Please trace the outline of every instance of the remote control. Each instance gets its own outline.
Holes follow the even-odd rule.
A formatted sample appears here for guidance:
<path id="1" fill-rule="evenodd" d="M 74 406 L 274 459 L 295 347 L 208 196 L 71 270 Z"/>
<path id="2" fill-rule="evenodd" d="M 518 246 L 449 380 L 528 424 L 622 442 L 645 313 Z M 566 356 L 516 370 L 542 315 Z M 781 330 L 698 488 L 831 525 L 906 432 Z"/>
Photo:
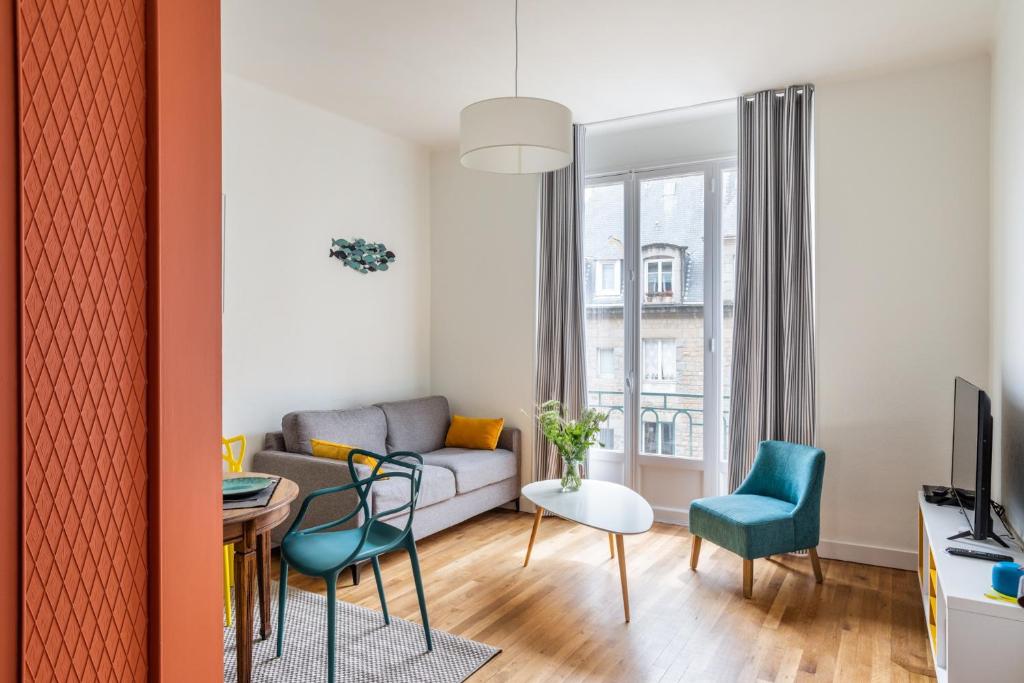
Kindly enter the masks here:
<path id="1" fill-rule="evenodd" d="M 994 562 L 1012 562 L 1014 558 L 1010 556 L 956 547 L 947 547 L 945 551 L 951 555 L 971 558 Z"/>

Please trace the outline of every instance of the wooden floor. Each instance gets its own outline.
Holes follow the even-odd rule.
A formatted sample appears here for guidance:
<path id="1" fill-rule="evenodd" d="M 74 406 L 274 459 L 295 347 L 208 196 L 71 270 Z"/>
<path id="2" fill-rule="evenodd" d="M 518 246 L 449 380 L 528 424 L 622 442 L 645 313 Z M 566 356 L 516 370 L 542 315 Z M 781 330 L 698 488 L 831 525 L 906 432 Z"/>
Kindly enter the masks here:
<path id="1" fill-rule="evenodd" d="M 756 560 L 753 600 L 741 596 L 741 562 L 738 557 L 705 542 L 696 574 L 689 569 L 690 536 L 685 528 L 657 523 L 648 534 L 626 538 L 632 621 L 624 624 L 617 564 L 610 557 L 606 534 L 555 518 L 544 518 L 528 569 L 521 567 L 533 516 L 496 510 L 418 543 L 432 627 L 499 647 L 504 651 L 470 679 L 474 683 L 486 681 L 907 681 L 933 678 L 915 573 L 823 559 L 824 585 L 815 584 L 808 559 Z M 419 614 L 407 555 L 395 552 L 381 562 L 391 615 L 419 622 Z M 368 566 L 358 587 L 346 574 L 338 598 L 379 610 L 373 575 Z M 288 581 L 296 587 L 323 593 L 323 583 L 293 574 Z"/>

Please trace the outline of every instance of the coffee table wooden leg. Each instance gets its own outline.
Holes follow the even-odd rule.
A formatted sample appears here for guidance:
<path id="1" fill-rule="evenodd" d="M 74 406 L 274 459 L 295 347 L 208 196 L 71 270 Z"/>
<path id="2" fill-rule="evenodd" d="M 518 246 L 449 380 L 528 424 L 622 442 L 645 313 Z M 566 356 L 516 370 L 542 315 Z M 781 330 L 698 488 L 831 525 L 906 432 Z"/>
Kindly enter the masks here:
<path id="1" fill-rule="evenodd" d="M 615 538 L 618 556 L 619 569 L 623 599 L 624 613 L 626 622 L 630 622 L 630 616 L 627 575 L 623 536 L 622 534 L 615 534 Z"/>
<path id="2" fill-rule="evenodd" d="M 237 675 L 238 683 L 250 683 L 251 677 L 253 636 L 253 614 L 254 602 L 253 587 L 256 571 L 256 538 L 255 529 L 252 524 L 245 524 L 242 542 L 235 544 L 235 571 Z"/>
<path id="3" fill-rule="evenodd" d="M 257 537 L 257 577 L 259 597 L 260 627 L 260 633 L 261 639 L 268 639 L 272 633 L 272 627 L 270 615 L 270 560 L 271 550 L 270 545 L 271 541 L 269 532 L 265 532 Z"/>
<path id="4" fill-rule="evenodd" d="M 535 517 L 523 566 L 527 567 L 535 540 L 541 521 L 543 514 L 543 508 L 537 506 L 536 508 Z"/>
<path id="5" fill-rule="evenodd" d="M 610 552 L 610 556 L 613 560 L 615 557 L 615 547 L 614 534 L 608 533 L 609 548 Z"/>

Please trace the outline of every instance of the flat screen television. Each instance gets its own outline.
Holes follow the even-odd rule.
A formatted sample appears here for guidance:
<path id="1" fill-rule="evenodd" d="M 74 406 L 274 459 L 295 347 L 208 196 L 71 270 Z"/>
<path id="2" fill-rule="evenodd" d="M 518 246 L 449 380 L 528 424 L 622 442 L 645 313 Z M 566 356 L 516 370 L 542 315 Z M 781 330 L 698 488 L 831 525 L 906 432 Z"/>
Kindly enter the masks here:
<path id="1" fill-rule="evenodd" d="M 969 537 L 980 540 L 991 538 L 1006 547 L 1005 542 L 994 533 L 990 507 L 990 495 L 992 460 L 992 433 L 991 400 L 984 391 L 961 377 L 956 377 L 954 385 L 954 407 L 951 488 L 968 521 L 969 530 L 950 539 Z"/>

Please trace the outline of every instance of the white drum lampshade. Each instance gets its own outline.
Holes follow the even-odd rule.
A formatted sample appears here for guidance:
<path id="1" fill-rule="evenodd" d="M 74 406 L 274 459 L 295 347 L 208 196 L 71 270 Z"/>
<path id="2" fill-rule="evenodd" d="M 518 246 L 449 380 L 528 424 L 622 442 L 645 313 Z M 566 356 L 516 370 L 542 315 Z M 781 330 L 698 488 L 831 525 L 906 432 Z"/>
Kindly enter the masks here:
<path id="1" fill-rule="evenodd" d="M 523 97 L 503 97 L 480 101 L 465 107 L 460 115 L 460 156 L 462 165 L 470 169 L 509 174 L 523 174 L 552 171 L 567 166 L 573 158 L 572 112 L 564 105 L 546 99 Z"/>

